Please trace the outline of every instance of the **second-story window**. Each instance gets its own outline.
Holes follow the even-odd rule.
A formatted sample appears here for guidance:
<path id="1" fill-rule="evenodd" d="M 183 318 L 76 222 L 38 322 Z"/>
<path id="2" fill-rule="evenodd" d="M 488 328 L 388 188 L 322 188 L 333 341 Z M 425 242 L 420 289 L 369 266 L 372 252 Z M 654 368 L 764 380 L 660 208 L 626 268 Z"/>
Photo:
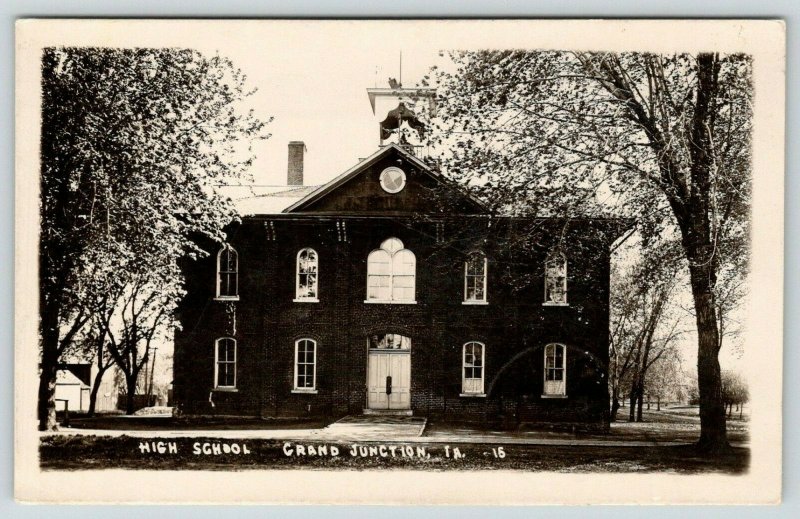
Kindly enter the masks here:
<path id="1" fill-rule="evenodd" d="M 238 299 L 238 254 L 230 245 L 226 244 L 219 251 L 217 257 L 217 272 L 216 297 L 222 299 Z"/>
<path id="2" fill-rule="evenodd" d="M 464 279 L 464 303 L 487 303 L 487 258 L 482 252 L 473 252 L 467 258 L 465 262 Z"/>
<path id="3" fill-rule="evenodd" d="M 313 302 L 318 301 L 318 256 L 315 250 L 308 248 L 301 249 L 297 255 L 296 272 L 296 297 L 295 301 L 306 301 Z"/>
<path id="4" fill-rule="evenodd" d="M 545 290 L 544 305 L 567 305 L 567 260 L 565 255 L 560 252 L 551 252 L 547 257 L 545 263 Z"/>
<path id="5" fill-rule="evenodd" d="M 403 242 L 396 238 L 389 238 L 382 243 L 380 247 L 369 254 L 367 262 L 368 277 L 367 284 L 367 302 L 384 303 L 415 303 L 415 280 L 416 262 L 415 255 L 409 250 L 404 248 Z"/>

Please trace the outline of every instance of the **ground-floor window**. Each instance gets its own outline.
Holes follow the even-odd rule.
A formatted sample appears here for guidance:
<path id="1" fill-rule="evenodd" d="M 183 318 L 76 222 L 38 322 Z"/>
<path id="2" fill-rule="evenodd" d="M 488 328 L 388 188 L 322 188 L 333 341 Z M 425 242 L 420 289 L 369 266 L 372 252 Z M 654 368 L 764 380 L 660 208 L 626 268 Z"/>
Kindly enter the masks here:
<path id="1" fill-rule="evenodd" d="M 463 345 L 463 364 L 462 393 L 467 394 L 484 394 L 484 364 L 485 346 L 479 342 L 472 341 Z"/>
<path id="2" fill-rule="evenodd" d="M 315 385 L 316 369 L 316 351 L 317 343 L 312 339 L 298 339 L 295 344 L 295 366 L 294 389 L 312 391 L 316 389 Z"/>
<path id="3" fill-rule="evenodd" d="M 544 396 L 562 396 L 566 395 L 566 348 L 564 344 L 552 343 L 545 346 L 544 357 Z"/>
<path id="4" fill-rule="evenodd" d="M 214 384 L 215 388 L 236 388 L 236 341 L 232 338 L 226 337 L 217 339 L 215 343 L 215 361 Z"/>

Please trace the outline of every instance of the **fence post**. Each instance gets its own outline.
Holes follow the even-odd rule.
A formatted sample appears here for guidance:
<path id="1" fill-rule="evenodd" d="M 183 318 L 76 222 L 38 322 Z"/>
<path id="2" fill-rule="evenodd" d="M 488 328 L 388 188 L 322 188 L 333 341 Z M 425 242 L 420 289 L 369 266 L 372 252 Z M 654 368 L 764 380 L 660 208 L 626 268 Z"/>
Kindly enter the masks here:
<path id="1" fill-rule="evenodd" d="M 64 410 L 65 412 L 63 424 L 65 427 L 69 427 L 69 414 L 68 403 L 69 403 L 68 399 L 57 399 L 54 401 L 58 402 L 59 401 L 64 402 Z"/>

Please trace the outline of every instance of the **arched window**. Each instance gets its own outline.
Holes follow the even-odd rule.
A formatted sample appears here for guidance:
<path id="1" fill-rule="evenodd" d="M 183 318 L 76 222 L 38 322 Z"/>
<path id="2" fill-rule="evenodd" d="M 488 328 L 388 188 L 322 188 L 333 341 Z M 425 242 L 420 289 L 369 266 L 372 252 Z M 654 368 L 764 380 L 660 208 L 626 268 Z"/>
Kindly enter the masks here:
<path id="1" fill-rule="evenodd" d="M 544 357 L 544 383 L 543 396 L 566 396 L 566 348 L 564 344 L 552 343 L 545 346 Z"/>
<path id="2" fill-rule="evenodd" d="M 214 388 L 236 388 L 236 340 L 229 337 L 218 338 L 215 342 L 215 355 Z"/>
<path id="3" fill-rule="evenodd" d="M 402 242 L 396 238 L 389 238 L 382 243 L 380 247 L 369 254 L 368 259 L 367 302 L 387 303 L 392 302 L 415 303 L 415 276 L 416 264 L 415 255 L 409 250 L 404 248 Z"/>
<path id="4" fill-rule="evenodd" d="M 295 360 L 294 383 L 294 390 L 300 392 L 314 392 L 316 389 L 316 355 L 317 345 L 316 340 L 306 338 L 295 341 Z"/>
<path id="5" fill-rule="evenodd" d="M 471 341 L 463 345 L 462 374 L 462 393 L 464 396 L 471 395 L 484 395 L 484 373 L 485 345 L 479 342 Z"/>
<path id="6" fill-rule="evenodd" d="M 217 278 L 216 297 L 222 299 L 238 299 L 238 254 L 230 245 L 226 244 L 218 251 L 217 260 Z"/>
<path id="7" fill-rule="evenodd" d="M 551 252 L 547 257 L 545 263 L 545 294 L 544 305 L 567 305 L 567 261 L 565 255 L 560 252 Z"/>
<path id="8" fill-rule="evenodd" d="M 484 253 L 475 251 L 469 254 L 465 262 L 464 277 L 464 303 L 483 303 L 487 302 L 487 259 Z"/>
<path id="9" fill-rule="evenodd" d="M 318 301 L 318 256 L 315 250 L 308 248 L 301 249 L 297 255 L 296 268 L 296 302 L 305 301 L 310 302 L 314 302 Z"/>

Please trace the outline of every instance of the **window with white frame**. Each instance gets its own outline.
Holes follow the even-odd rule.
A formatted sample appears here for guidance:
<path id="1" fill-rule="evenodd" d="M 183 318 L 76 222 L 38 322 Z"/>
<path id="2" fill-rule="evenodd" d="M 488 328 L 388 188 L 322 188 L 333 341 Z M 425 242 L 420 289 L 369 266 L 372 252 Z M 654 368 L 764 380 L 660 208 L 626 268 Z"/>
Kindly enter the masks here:
<path id="1" fill-rule="evenodd" d="M 464 303 L 483 303 L 487 302 L 487 257 L 481 252 L 472 252 L 467 258 L 465 262 L 464 279 Z"/>
<path id="2" fill-rule="evenodd" d="M 219 251 L 217 257 L 217 272 L 216 297 L 222 299 L 238 299 L 238 254 L 230 245 L 226 244 Z"/>
<path id="3" fill-rule="evenodd" d="M 231 389 L 236 387 L 236 340 L 229 337 L 225 337 L 215 340 L 215 357 L 214 388 L 227 388 Z"/>
<path id="4" fill-rule="evenodd" d="M 409 250 L 404 248 L 402 241 L 396 238 L 389 238 L 382 243 L 380 247 L 369 254 L 367 262 L 368 277 L 367 284 L 367 302 L 398 302 L 415 303 L 415 280 L 416 262 L 415 255 Z"/>
<path id="5" fill-rule="evenodd" d="M 564 344 L 554 343 L 546 345 L 544 353 L 544 385 L 543 396 L 566 396 L 566 348 Z"/>
<path id="6" fill-rule="evenodd" d="M 297 391 L 314 391 L 316 388 L 316 355 L 317 343 L 312 339 L 300 339 L 295 342 L 295 365 L 294 388 Z"/>
<path id="7" fill-rule="evenodd" d="M 304 248 L 298 252 L 296 264 L 296 297 L 295 301 L 318 301 L 318 256 L 315 250 L 308 248 Z"/>
<path id="8" fill-rule="evenodd" d="M 484 371 L 485 349 L 484 344 L 474 341 L 466 343 L 463 347 L 462 394 L 467 395 L 484 395 Z"/>
<path id="9" fill-rule="evenodd" d="M 567 263 L 566 256 L 560 252 L 551 252 L 547 257 L 545 263 L 545 305 L 567 305 Z"/>

